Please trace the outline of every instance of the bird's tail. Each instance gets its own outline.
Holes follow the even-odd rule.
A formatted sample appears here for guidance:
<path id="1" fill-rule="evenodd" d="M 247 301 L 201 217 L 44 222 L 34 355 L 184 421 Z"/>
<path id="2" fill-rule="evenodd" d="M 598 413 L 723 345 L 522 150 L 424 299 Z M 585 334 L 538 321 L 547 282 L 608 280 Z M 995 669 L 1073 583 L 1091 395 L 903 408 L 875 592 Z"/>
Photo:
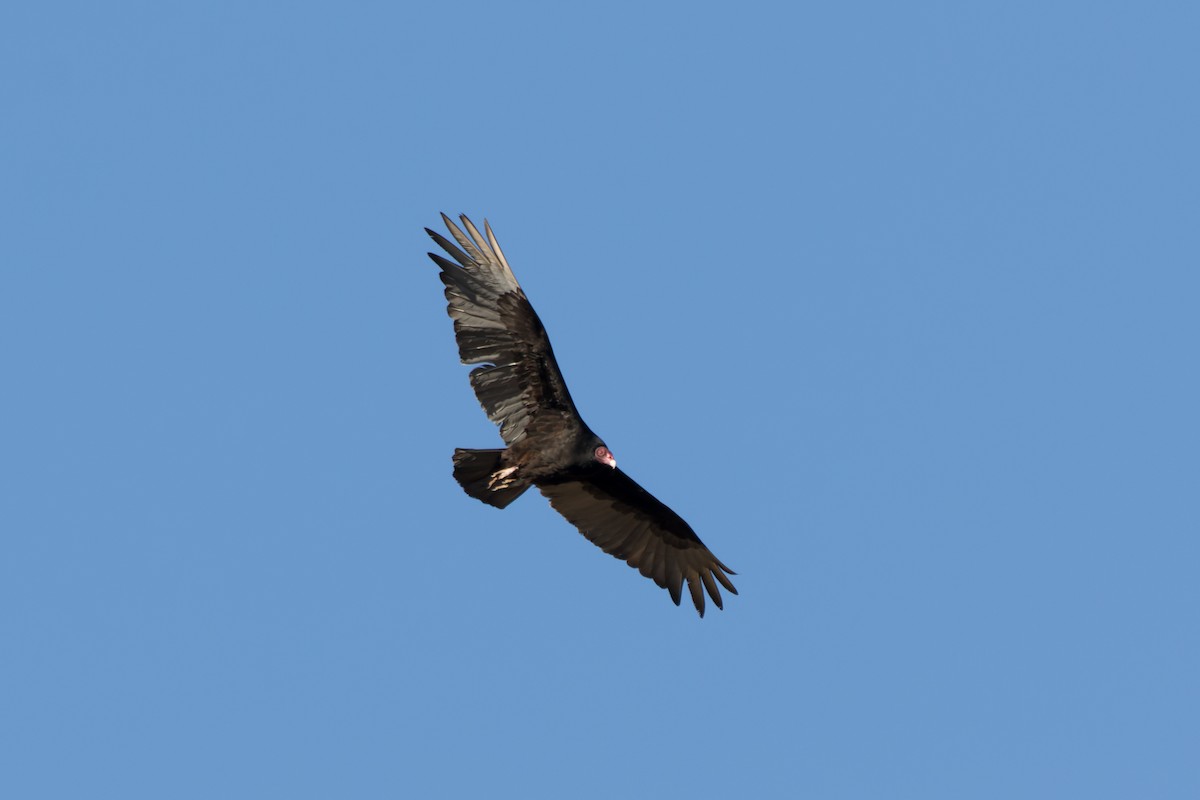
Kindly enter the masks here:
<path id="1" fill-rule="evenodd" d="M 529 488 L 529 484 L 520 481 L 506 485 L 503 480 L 497 473 L 501 471 L 504 449 L 470 449 L 456 448 L 453 458 L 454 467 L 453 474 L 467 494 L 488 504 L 503 509 Z"/>

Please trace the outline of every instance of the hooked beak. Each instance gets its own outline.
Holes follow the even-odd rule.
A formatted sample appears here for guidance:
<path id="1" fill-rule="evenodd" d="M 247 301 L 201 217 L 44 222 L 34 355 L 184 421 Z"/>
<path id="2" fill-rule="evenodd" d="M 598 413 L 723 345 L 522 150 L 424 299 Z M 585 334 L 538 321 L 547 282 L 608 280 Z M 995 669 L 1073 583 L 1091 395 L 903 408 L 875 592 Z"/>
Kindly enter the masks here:
<path id="1" fill-rule="evenodd" d="M 617 465 L 615 457 L 607 447 L 601 446 L 603 447 L 598 448 L 595 454 L 595 457 L 598 462 L 606 465 L 611 468 L 615 469 Z"/>

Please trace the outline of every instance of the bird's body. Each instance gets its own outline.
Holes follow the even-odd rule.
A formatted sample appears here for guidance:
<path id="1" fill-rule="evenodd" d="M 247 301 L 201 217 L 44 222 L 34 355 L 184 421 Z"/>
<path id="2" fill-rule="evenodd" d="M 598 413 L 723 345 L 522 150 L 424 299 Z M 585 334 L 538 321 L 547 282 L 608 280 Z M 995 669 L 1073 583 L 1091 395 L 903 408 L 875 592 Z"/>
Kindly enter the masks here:
<path id="1" fill-rule="evenodd" d="M 532 486 L 537 486 L 555 508 L 597 546 L 634 567 L 668 591 L 678 605 L 685 581 L 697 611 L 704 616 L 704 589 L 718 607 L 723 607 L 718 583 L 734 594 L 738 593 L 727 576 L 733 574 L 704 545 L 684 520 L 621 471 L 605 443 L 583 422 L 565 385 L 544 327 L 515 278 L 487 222 L 484 236 L 465 216 L 460 217 L 466 233 L 443 214 L 443 219 L 457 245 L 433 230 L 425 230 L 453 260 L 432 252 L 428 255 L 439 265 L 462 362 L 476 365 L 469 378 L 485 413 L 499 426 L 506 449 L 457 449 L 454 454 L 454 476 L 469 495 L 498 508 L 504 508 Z"/>

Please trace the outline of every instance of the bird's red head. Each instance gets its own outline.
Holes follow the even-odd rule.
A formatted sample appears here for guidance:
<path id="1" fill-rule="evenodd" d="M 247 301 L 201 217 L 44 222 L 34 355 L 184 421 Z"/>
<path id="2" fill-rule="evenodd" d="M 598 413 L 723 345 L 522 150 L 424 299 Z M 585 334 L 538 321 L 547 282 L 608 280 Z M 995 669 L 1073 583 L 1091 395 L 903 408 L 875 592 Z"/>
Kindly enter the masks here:
<path id="1" fill-rule="evenodd" d="M 617 465 L 616 459 L 608 448 L 604 445 L 599 445 L 594 452 L 594 458 L 599 462 L 615 469 Z"/>

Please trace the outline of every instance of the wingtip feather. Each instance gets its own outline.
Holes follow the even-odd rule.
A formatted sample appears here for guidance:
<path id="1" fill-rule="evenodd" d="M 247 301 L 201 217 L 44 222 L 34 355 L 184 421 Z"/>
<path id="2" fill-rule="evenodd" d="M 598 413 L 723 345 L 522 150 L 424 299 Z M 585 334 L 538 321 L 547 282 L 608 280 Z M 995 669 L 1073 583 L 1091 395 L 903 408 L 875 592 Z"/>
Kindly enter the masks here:
<path id="1" fill-rule="evenodd" d="M 688 588 L 694 605 L 700 613 L 701 617 L 703 616 L 703 611 L 705 604 L 703 592 L 700 586 L 695 573 L 690 573 L 687 577 Z"/>
<path id="2" fill-rule="evenodd" d="M 723 610 L 723 601 L 719 591 L 712 577 L 713 571 L 706 569 L 701 571 L 700 576 L 705 588 L 715 604 L 719 609 Z"/>
<path id="3" fill-rule="evenodd" d="M 719 582 L 730 592 L 736 596 L 738 593 L 735 587 L 725 574 L 719 569 L 717 569 L 712 571 Z M 735 574 L 731 570 L 728 574 Z"/>
<path id="4" fill-rule="evenodd" d="M 485 231 L 489 242 L 497 258 L 505 269 L 511 272 L 511 269 L 501 248 L 493 232 L 487 219 L 485 217 L 484 224 Z"/>

